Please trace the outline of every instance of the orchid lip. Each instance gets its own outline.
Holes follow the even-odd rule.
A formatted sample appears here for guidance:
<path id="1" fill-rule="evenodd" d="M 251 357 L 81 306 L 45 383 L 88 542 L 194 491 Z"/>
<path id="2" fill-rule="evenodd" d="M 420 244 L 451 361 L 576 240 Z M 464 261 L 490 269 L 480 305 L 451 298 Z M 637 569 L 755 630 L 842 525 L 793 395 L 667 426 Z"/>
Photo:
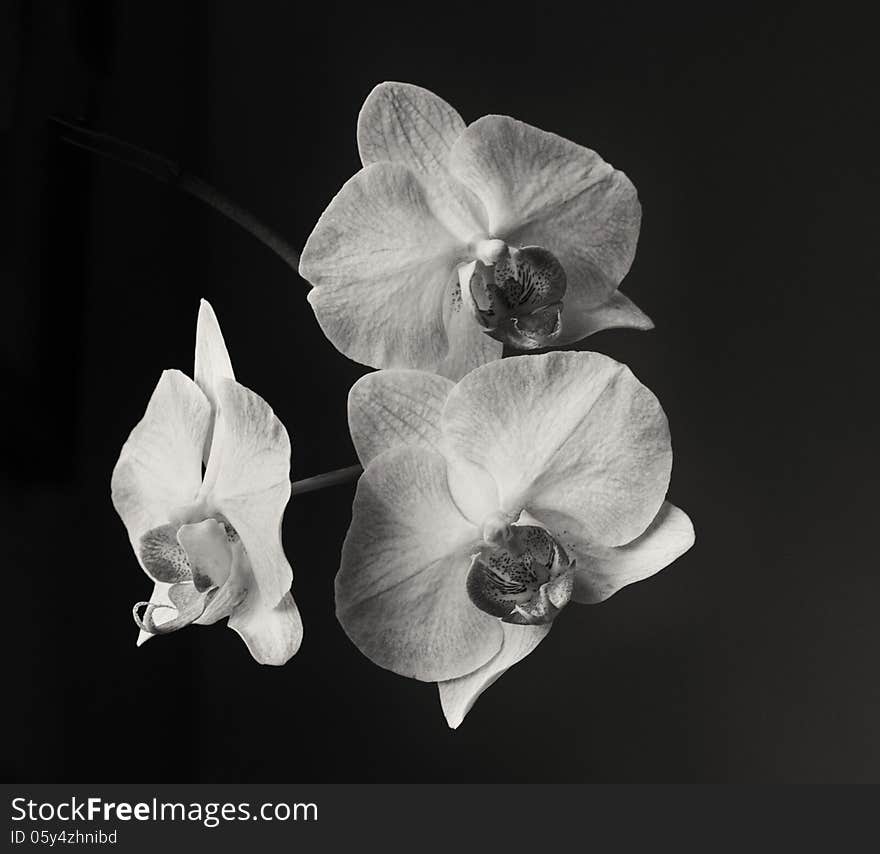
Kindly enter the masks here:
<path id="1" fill-rule="evenodd" d="M 133 606 L 132 613 L 136 625 L 143 631 L 154 635 L 171 633 L 189 625 L 202 615 L 217 591 L 217 587 L 205 592 L 189 595 L 186 602 L 179 602 L 173 605 L 148 602 L 138 602 Z M 168 620 L 160 623 L 155 622 L 154 615 L 157 610 L 170 610 L 175 612 L 175 616 Z M 181 586 L 196 589 L 190 583 Z M 145 609 L 141 616 L 141 608 Z"/>
<path id="2" fill-rule="evenodd" d="M 561 264 L 553 254 L 540 246 L 513 247 L 495 239 L 481 241 L 477 246 L 477 259 L 470 274 L 468 286 L 476 319 L 490 337 L 519 349 L 532 350 L 551 345 L 561 334 L 563 301 L 567 286 L 566 274 Z"/>
<path id="3" fill-rule="evenodd" d="M 149 530 L 140 537 L 140 559 L 147 573 L 156 581 L 166 583 L 176 583 L 193 579 L 189 558 L 177 539 L 177 532 L 180 526 L 173 523 L 169 523 Z"/>
<path id="4" fill-rule="evenodd" d="M 494 517 L 484 525 L 484 537 L 487 542 L 473 557 L 466 581 L 468 595 L 472 603 L 481 610 L 506 622 L 527 625 L 550 624 L 568 602 L 573 590 L 574 565 L 563 549 L 546 529 L 533 525 L 505 525 L 502 519 Z"/>
<path id="5" fill-rule="evenodd" d="M 141 630 L 150 634 L 166 634 L 186 626 L 200 618 L 217 592 L 227 581 L 232 570 L 233 556 L 232 549 L 239 548 L 240 538 L 234 527 L 223 516 L 209 516 L 197 522 L 180 522 L 181 514 L 177 513 L 177 520 L 149 530 L 141 538 L 140 558 L 144 568 L 155 581 L 172 585 L 169 592 L 172 603 L 137 602 L 133 608 L 134 621 Z M 157 623 L 153 615 L 160 610 L 172 610 L 176 614 L 168 620 Z M 189 511 L 183 518 L 194 518 Z"/>

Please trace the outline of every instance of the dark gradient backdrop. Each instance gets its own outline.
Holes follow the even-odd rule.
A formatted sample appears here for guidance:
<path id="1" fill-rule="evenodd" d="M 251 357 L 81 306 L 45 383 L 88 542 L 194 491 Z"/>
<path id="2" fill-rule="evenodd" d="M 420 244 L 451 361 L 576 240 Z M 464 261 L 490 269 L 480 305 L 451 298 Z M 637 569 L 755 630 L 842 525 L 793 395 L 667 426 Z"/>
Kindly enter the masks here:
<path id="1" fill-rule="evenodd" d="M 502 781 L 880 781 L 880 577 L 876 557 L 876 380 L 867 368 L 876 353 L 877 221 L 875 31 L 834 4 L 725 4 L 725 11 L 657 4 L 537 4 L 527 7 L 411 3 L 404 12 L 336 3 L 32 3 L 11 1 L 2 33 L 3 242 L 3 600 L 7 778 L 23 780 Z M 345 416 L 347 390 L 365 369 L 344 359 L 323 337 L 305 300 L 307 285 L 259 243 L 201 203 L 135 172 L 59 143 L 46 115 L 65 114 L 179 160 L 301 245 L 330 197 L 358 167 L 354 130 L 359 105 L 374 84 L 387 78 L 415 82 L 439 92 L 470 121 L 487 112 L 507 113 L 595 148 L 634 179 L 644 206 L 643 236 L 625 291 L 657 321 L 655 332 L 604 331 L 586 345 L 625 361 L 660 398 L 671 420 L 676 457 L 670 497 L 692 515 L 698 544 L 672 567 L 597 607 L 570 607 L 541 648 L 486 693 L 457 733 L 446 729 L 434 688 L 384 672 L 359 655 L 335 622 L 331 592 L 354 486 L 302 497 L 288 508 L 283 532 L 307 633 L 300 653 L 281 670 L 256 667 L 237 635 L 222 626 L 189 629 L 136 650 L 130 608 L 149 591 L 108 495 L 111 468 L 163 368 L 191 369 L 198 298 L 209 297 L 220 317 L 238 377 L 269 400 L 292 434 L 294 476 L 303 477 L 354 462 Z"/>

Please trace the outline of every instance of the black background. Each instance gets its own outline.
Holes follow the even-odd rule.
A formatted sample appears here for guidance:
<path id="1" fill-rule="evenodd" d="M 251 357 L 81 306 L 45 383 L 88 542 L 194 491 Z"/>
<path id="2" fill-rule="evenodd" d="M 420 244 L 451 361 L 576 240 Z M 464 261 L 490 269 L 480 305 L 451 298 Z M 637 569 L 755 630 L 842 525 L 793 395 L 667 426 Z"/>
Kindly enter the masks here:
<path id="1" fill-rule="evenodd" d="M 531 7 L 412 4 L 405 10 L 334 3 L 113 3 L 12 3 L 0 36 L 3 163 L 3 600 L 7 778 L 14 780 L 611 781 L 880 781 L 880 577 L 876 557 L 876 345 L 877 164 L 875 30 L 837 4 L 732 4 L 709 9 L 671 4 L 537 4 Z M 293 475 L 300 478 L 354 462 L 345 416 L 346 390 L 365 369 L 344 359 L 323 337 L 305 300 L 307 285 L 267 249 L 206 206 L 148 177 L 62 144 L 47 115 L 70 116 L 183 162 L 301 246 L 330 197 L 359 166 L 354 137 L 357 110 L 373 84 L 386 79 L 418 82 L 448 99 L 469 122 L 488 112 L 506 113 L 594 148 L 634 179 L 645 210 L 638 255 L 623 289 L 656 321 L 654 332 L 605 331 L 583 343 L 626 362 L 661 399 L 671 421 L 676 458 L 670 495 L 695 521 L 698 543 L 669 569 L 595 607 L 571 606 L 542 646 L 483 695 L 458 732 L 447 730 L 434 688 L 377 669 L 349 643 L 333 617 L 332 585 L 354 491 L 350 485 L 296 499 L 288 508 L 283 532 L 306 629 L 302 650 L 280 670 L 255 666 L 238 636 L 223 627 L 192 628 L 137 649 L 129 607 L 150 591 L 108 497 L 110 472 L 127 434 L 141 416 L 161 368 L 191 369 L 198 298 L 209 297 L 220 318 L 238 378 L 271 402 L 293 437 Z"/>

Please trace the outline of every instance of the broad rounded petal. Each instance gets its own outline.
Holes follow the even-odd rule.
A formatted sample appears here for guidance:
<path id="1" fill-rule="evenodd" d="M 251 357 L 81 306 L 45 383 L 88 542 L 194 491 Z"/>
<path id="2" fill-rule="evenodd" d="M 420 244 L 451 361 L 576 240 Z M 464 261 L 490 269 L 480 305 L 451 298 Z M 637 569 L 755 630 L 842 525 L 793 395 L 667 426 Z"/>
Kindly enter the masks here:
<path id="1" fill-rule="evenodd" d="M 463 477 L 468 468 L 489 473 L 498 485 L 501 511 L 515 518 L 523 508 L 541 520 L 558 539 L 571 532 L 590 542 L 613 546 L 629 542 L 643 532 L 659 510 L 669 483 L 672 455 L 667 420 L 655 396 L 623 365 L 598 353 L 558 352 L 509 358 L 481 367 L 464 378 L 451 392 L 441 419 L 445 454 L 462 462 L 454 475 Z"/>
<path id="2" fill-rule="evenodd" d="M 627 176 L 604 161 L 595 151 L 506 116 L 490 115 L 471 124 L 456 142 L 449 162 L 452 173 L 481 199 L 489 214 L 489 234 L 516 245 L 538 245 L 556 255 L 567 273 L 569 294 L 593 308 L 606 302 L 632 265 L 639 233 L 641 212 L 635 188 Z"/>
<path id="3" fill-rule="evenodd" d="M 472 673 L 456 679 L 443 681 L 438 684 L 441 706 L 449 726 L 454 729 L 458 727 L 481 694 L 509 669 L 533 651 L 549 632 L 551 625 L 522 626 L 502 623 L 504 638 L 502 648 L 493 659 Z"/>
<path id="4" fill-rule="evenodd" d="M 258 663 L 277 666 L 286 663 L 298 650 L 302 640 L 303 628 L 300 615 L 292 596 L 288 593 L 274 606 L 267 603 L 255 590 L 245 600 L 234 612 L 228 622 L 229 627 L 235 630 L 245 642 L 252 656 Z"/>
<path id="5" fill-rule="evenodd" d="M 352 522 L 343 546 L 341 565 L 336 581 L 336 615 L 351 640 L 374 663 L 405 676 L 427 681 L 455 678 L 471 672 L 493 657 L 501 647 L 502 631 L 499 622 L 476 608 L 470 601 L 465 588 L 466 577 L 479 532 L 459 513 L 448 491 L 444 457 L 426 448 L 402 446 L 374 457 L 360 479 L 353 507 Z"/>
<path id="6" fill-rule="evenodd" d="M 360 363 L 382 368 L 430 368 L 447 355 L 447 339 L 443 321 L 443 304 L 452 286 L 455 267 L 465 249 L 433 214 L 422 183 L 411 170 L 398 164 L 380 163 L 365 167 L 346 183 L 322 215 L 304 247 L 299 273 L 314 286 L 308 297 L 324 333 L 343 354 Z"/>
<path id="7" fill-rule="evenodd" d="M 111 489 L 113 505 L 126 527 L 132 546 L 140 562 L 140 538 L 146 532 L 169 522 L 171 511 L 195 500 L 202 482 L 202 452 L 211 421 L 211 407 L 207 398 L 190 378 L 175 370 L 165 370 L 150 399 L 144 416 L 133 430 L 123 447 L 111 477 Z"/>
<path id="8" fill-rule="evenodd" d="M 459 287 L 454 288 L 444 307 L 444 321 L 448 342 L 448 355 L 432 370 L 456 382 L 475 368 L 502 357 L 503 344 L 490 337 L 483 331 L 470 307 L 472 301 L 469 284 L 474 267 L 473 262 L 458 269 Z"/>
<path id="9" fill-rule="evenodd" d="M 368 374 L 360 378 L 351 388 L 348 399 L 348 417 L 351 436 L 361 464 L 365 467 L 379 453 L 401 445 L 415 445 L 436 449 L 439 443 L 439 428 L 440 414 L 454 383 L 436 374 L 409 370 L 388 370 Z"/>
<path id="10" fill-rule="evenodd" d="M 604 329 L 615 328 L 631 328 L 641 330 L 649 330 L 654 328 L 654 322 L 620 291 L 615 291 L 606 303 L 594 308 L 585 307 L 576 300 L 566 300 L 563 306 L 561 334 L 555 343 L 559 346 L 577 341 Z"/>
<path id="11" fill-rule="evenodd" d="M 362 106 L 358 119 L 357 138 L 359 151 L 363 165 L 384 161 L 398 162 L 429 174 L 446 169 L 450 150 L 467 125 L 451 105 L 427 89 L 411 84 L 395 82 L 383 82 L 374 87 Z"/>
<path id="12" fill-rule="evenodd" d="M 593 604 L 605 600 L 622 587 L 649 577 L 669 565 L 693 545 L 695 537 L 693 525 L 686 513 L 668 502 L 664 502 L 659 512 L 644 533 L 628 544 L 614 548 L 608 548 L 575 541 L 568 544 L 577 560 L 572 598 L 576 602 Z"/>
<path id="13" fill-rule="evenodd" d="M 239 383 L 221 378 L 216 386 L 219 407 L 212 450 L 205 475 L 202 498 L 226 518 L 239 535 L 250 562 L 256 583 L 266 601 L 277 603 L 291 587 L 292 573 L 283 551 L 281 539 L 281 525 L 284 511 L 290 496 L 290 442 L 285 428 L 266 401 Z"/>
<path id="14" fill-rule="evenodd" d="M 453 145 L 465 128 L 465 122 L 449 104 L 427 89 L 407 83 L 385 82 L 376 86 L 365 101 L 358 118 L 357 136 L 359 152 L 364 166 L 381 162 L 399 163 L 426 177 L 433 204 L 439 215 L 461 239 L 466 240 L 485 228 L 486 215 L 483 206 L 473 194 L 451 176 L 448 170 L 449 155 Z"/>
<path id="15" fill-rule="evenodd" d="M 216 412 L 217 402 L 214 388 L 218 379 L 222 377 L 234 380 L 234 375 L 226 345 L 216 316 L 212 307 L 206 300 L 201 299 L 197 323 L 194 374 L 195 381 L 211 403 L 212 411 Z M 209 435 L 203 455 L 204 461 L 207 462 L 210 450 L 211 436 Z"/>

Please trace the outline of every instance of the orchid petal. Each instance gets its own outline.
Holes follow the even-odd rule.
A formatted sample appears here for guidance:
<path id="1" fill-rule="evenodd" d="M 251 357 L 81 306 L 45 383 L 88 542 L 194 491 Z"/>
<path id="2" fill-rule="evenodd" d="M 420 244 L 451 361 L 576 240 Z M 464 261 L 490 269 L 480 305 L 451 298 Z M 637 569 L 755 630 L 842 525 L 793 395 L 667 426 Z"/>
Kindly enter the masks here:
<path id="1" fill-rule="evenodd" d="M 127 530 L 133 548 L 140 562 L 140 540 L 144 533 L 167 523 L 173 510 L 194 501 L 201 485 L 202 453 L 211 420 L 211 409 L 209 401 L 195 383 L 179 371 L 167 370 L 162 375 L 148 403 L 144 416 L 132 431 L 122 449 L 111 478 L 112 501 Z"/>
<path id="2" fill-rule="evenodd" d="M 459 465 L 450 467 L 451 489 L 456 490 L 454 479 L 467 477 L 468 471 L 489 473 L 498 485 L 501 512 L 514 518 L 525 508 L 557 536 L 572 533 L 587 541 L 613 547 L 629 542 L 643 532 L 659 510 L 668 486 L 672 457 L 668 426 L 659 402 L 624 365 L 597 353 L 559 352 L 541 355 L 516 357 L 493 362 L 470 373 L 450 393 L 441 420 L 445 454 Z"/>
<path id="3" fill-rule="evenodd" d="M 693 545 L 695 537 L 692 522 L 683 511 L 668 502 L 664 502 L 659 512 L 643 534 L 628 544 L 614 548 L 605 548 L 582 542 L 569 543 L 576 560 L 576 566 L 572 599 L 577 602 L 592 604 L 605 600 L 622 587 L 649 577 L 670 564 Z"/>
<path id="4" fill-rule="evenodd" d="M 446 170 L 451 147 L 465 129 L 466 123 L 451 105 L 427 89 L 411 84 L 395 82 L 384 82 L 375 86 L 363 104 L 358 119 L 357 135 L 358 147 L 363 165 L 385 161 L 401 163 L 420 172 L 431 174 Z"/>
<path id="5" fill-rule="evenodd" d="M 398 447 L 376 456 L 359 481 L 353 508 L 352 523 L 343 546 L 341 565 L 336 581 L 337 617 L 351 640 L 371 661 L 398 674 L 426 681 L 435 681 L 463 676 L 486 663 L 499 651 L 503 635 L 499 622 L 473 606 L 466 593 L 466 576 L 479 532 L 458 511 L 447 488 L 445 459 L 436 452 L 420 447 Z"/>
<path id="6" fill-rule="evenodd" d="M 209 302 L 201 299 L 197 323 L 194 379 L 210 401 L 215 411 L 217 406 L 215 387 L 220 378 L 235 379 L 228 351 L 215 313 Z"/>
<path id="7" fill-rule="evenodd" d="M 438 449 L 440 437 L 439 426 L 440 414 L 454 383 L 436 374 L 409 370 L 388 370 L 368 374 L 360 378 L 351 388 L 348 399 L 348 415 L 351 437 L 361 464 L 365 466 L 381 452 L 406 444 Z"/>
<path id="8" fill-rule="evenodd" d="M 249 559 L 257 586 L 266 602 L 278 603 L 291 586 L 292 572 L 284 554 L 281 539 L 281 525 L 284 511 L 290 496 L 290 442 L 286 430 L 269 405 L 255 393 L 235 381 L 220 378 L 216 386 L 219 409 L 215 426 L 214 443 L 205 476 L 201 497 L 230 523 L 238 534 Z"/>
<path id="9" fill-rule="evenodd" d="M 210 401 L 212 413 L 216 413 L 217 405 L 215 386 L 219 378 L 235 379 L 226 345 L 216 316 L 211 305 L 203 298 L 200 303 L 197 324 L 194 374 L 195 382 Z M 213 424 L 205 445 L 203 457 L 205 464 L 209 457 Z"/>
<path id="10" fill-rule="evenodd" d="M 365 101 L 358 118 L 357 136 L 359 152 L 364 166 L 381 162 L 401 163 L 423 178 L 439 218 L 447 222 L 453 232 L 465 241 L 485 228 L 486 212 L 478 199 L 448 173 L 448 161 L 452 147 L 465 128 L 465 122 L 449 104 L 427 89 L 407 83 L 385 82 L 376 86 Z"/>
<path id="11" fill-rule="evenodd" d="M 499 652 L 487 663 L 473 672 L 457 679 L 442 681 L 438 684 L 441 705 L 448 724 L 453 729 L 458 727 L 481 694 L 510 668 L 531 653 L 547 635 L 551 627 L 549 624 L 544 625 L 524 626 L 502 623 L 504 635 L 503 644 Z"/>
<path id="12" fill-rule="evenodd" d="M 286 593 L 276 605 L 269 604 L 260 594 L 258 590 L 252 590 L 242 604 L 237 607 L 228 622 L 229 627 L 235 630 L 245 642 L 252 656 L 258 663 L 279 666 L 287 662 L 298 650 L 302 640 L 303 628 L 299 612 L 290 593 Z"/>
<path id="13" fill-rule="evenodd" d="M 367 374 L 355 383 L 350 392 L 348 405 L 350 432 L 360 461 L 365 467 L 380 453 L 404 445 L 423 447 L 432 450 L 440 450 L 440 414 L 454 383 L 435 374 L 421 371 L 387 370 Z M 462 488 L 453 493 L 453 499 L 464 516 L 476 524 L 498 508 L 497 489 L 490 477 L 469 477 Z"/>
<path id="14" fill-rule="evenodd" d="M 204 625 L 212 624 L 227 616 L 231 617 L 228 624 L 244 641 L 255 660 L 263 664 L 282 665 L 297 652 L 301 642 L 303 631 L 299 613 L 290 593 L 286 593 L 279 602 L 274 606 L 262 596 L 254 578 L 249 559 L 239 539 L 232 544 L 233 566 L 227 581 L 215 594 L 202 615 L 194 622 Z"/>
<path id="15" fill-rule="evenodd" d="M 424 188 L 414 173 L 400 164 L 380 163 L 365 167 L 345 184 L 319 219 L 303 250 L 299 273 L 314 286 L 308 297 L 324 333 L 337 349 L 355 361 L 375 367 L 430 368 L 446 356 L 448 344 L 443 322 L 443 304 L 453 289 L 456 263 L 464 251 L 459 241 L 437 220 L 430 208 Z"/>
<path id="16" fill-rule="evenodd" d="M 563 313 L 563 328 L 555 344 L 562 345 L 578 341 L 601 330 L 611 328 L 631 328 L 641 330 L 649 330 L 654 328 L 654 322 L 620 291 L 615 291 L 607 301 L 598 307 L 590 308 L 576 300 L 566 300 Z"/>
<path id="17" fill-rule="evenodd" d="M 488 209 L 488 233 L 516 245 L 538 245 L 554 254 L 562 264 L 568 279 L 568 296 L 591 308 L 606 302 L 630 268 L 635 252 L 640 224 L 640 207 L 634 186 L 623 172 L 613 169 L 596 152 L 506 116 L 488 115 L 471 124 L 457 140 L 449 160 L 452 174 L 473 191 Z"/>

